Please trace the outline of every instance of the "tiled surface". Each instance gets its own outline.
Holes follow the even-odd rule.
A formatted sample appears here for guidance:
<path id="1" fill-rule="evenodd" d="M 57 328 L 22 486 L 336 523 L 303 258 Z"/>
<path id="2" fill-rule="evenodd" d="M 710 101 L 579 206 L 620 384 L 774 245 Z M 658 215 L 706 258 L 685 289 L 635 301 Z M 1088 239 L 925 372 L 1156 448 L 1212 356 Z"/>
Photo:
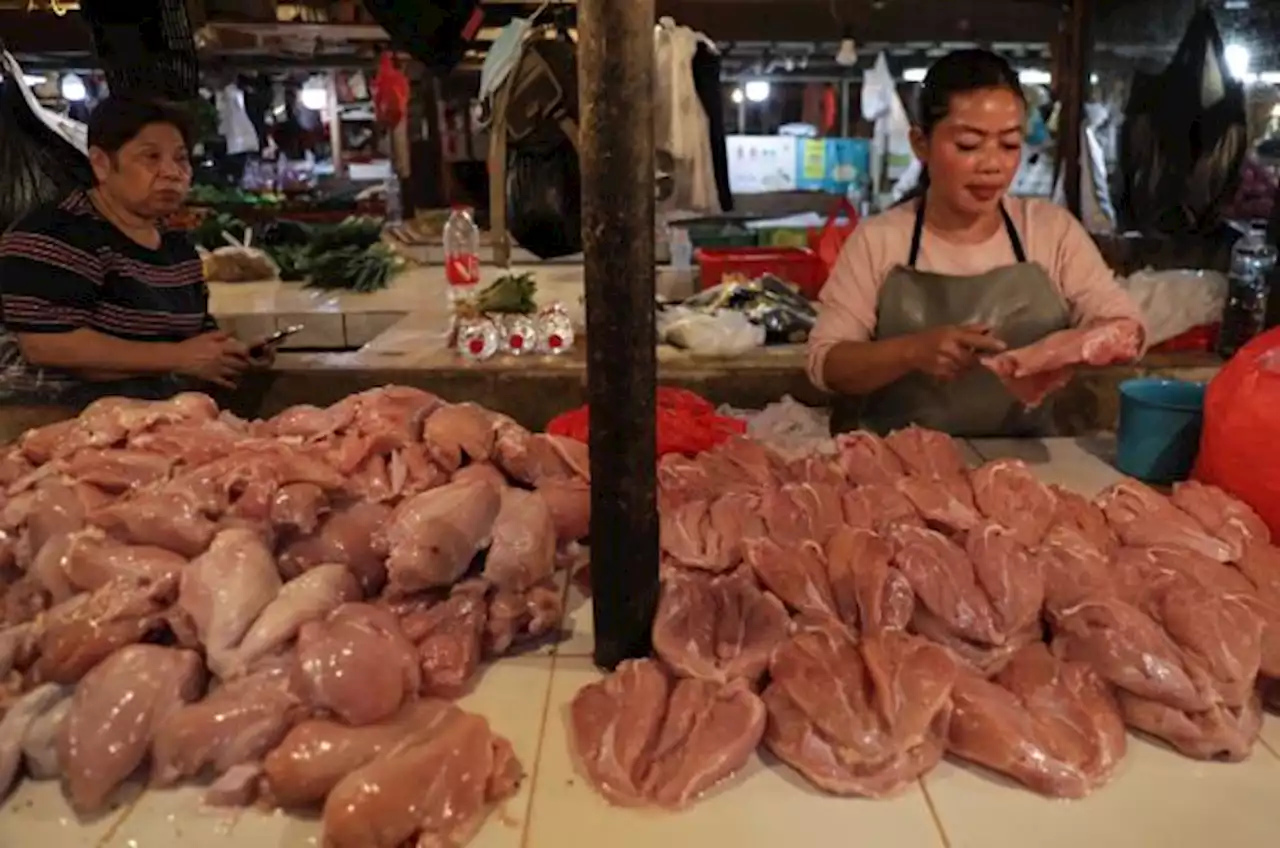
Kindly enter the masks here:
<path id="1" fill-rule="evenodd" d="M 1060 485 L 1090 497 L 1123 478 L 1123 475 L 1101 457 L 1107 454 L 1108 446 L 1104 441 L 1092 439 L 1053 438 L 1040 440 L 988 439 L 971 440 L 971 444 L 984 459 L 1015 458 L 1025 461 L 1042 481 Z"/>
<path id="2" fill-rule="evenodd" d="M 678 814 L 613 808 L 599 797 L 574 770 L 567 742 L 565 712 L 576 690 L 600 676 L 588 660 L 558 657 L 543 740 L 543 756 L 539 766 L 526 843 L 527 848 L 587 848 L 607 844 L 613 848 L 652 848 L 656 846 L 708 846 L 719 843 L 741 848 L 854 844 L 898 848 L 944 848 L 921 791 L 917 787 L 898 799 L 878 802 L 830 797 L 813 791 L 783 766 L 768 767 L 755 756 L 746 769 L 688 810 Z"/>
<path id="3" fill-rule="evenodd" d="M 186 789 L 171 793 L 146 793 L 108 840 L 82 843 L 107 848 L 142 848 L 180 845 L 184 848 L 226 848 L 237 845 L 289 848 L 319 845 L 319 822 L 281 813 L 268 814 L 252 810 L 239 814 L 202 810 L 198 790 Z M 479 835 L 469 844 L 475 848 L 517 848 L 521 845 L 529 808 L 552 674 L 552 657 L 531 655 L 507 658 L 487 668 L 474 691 L 459 704 L 488 718 L 494 730 L 510 740 L 527 774 L 519 793 L 491 815 Z M 0 846 L 36 844 L 6 841 L 0 828 Z"/>
<path id="4" fill-rule="evenodd" d="M 1280 760 L 1280 716 L 1269 715 L 1264 722 L 1262 737 L 1263 742 Z"/>
<path id="5" fill-rule="evenodd" d="M 1258 848 L 1276 844 L 1274 811 L 1280 803 L 1280 760 L 1261 747 L 1249 761 L 1239 764 L 1195 763 L 1131 736 L 1128 754 L 1113 782 L 1082 802 L 1049 801 L 966 767 L 945 763 L 923 781 L 952 848 L 1010 848 L 1033 845 L 1037 848 L 1102 848 L 1174 846 L 1219 846 L 1223 848 Z"/>
<path id="6" fill-rule="evenodd" d="M 1195 763 L 1131 736 L 1130 752 L 1113 783 L 1082 802 L 1048 801 L 966 765 L 945 763 L 901 798 L 879 802 L 828 797 L 813 790 L 785 767 L 755 756 L 745 771 L 682 814 L 616 809 L 599 798 L 577 773 L 567 745 L 565 717 L 573 693 L 600 674 L 592 666 L 591 606 L 574 581 L 566 581 L 567 633 L 560 645 L 543 645 L 490 666 L 463 705 L 484 715 L 512 742 L 528 773 L 520 792 L 492 816 L 472 845 L 484 848 L 593 848 L 607 841 L 616 848 L 705 846 L 718 839 L 741 848 L 854 844 L 882 848 L 1108 848 L 1185 845 L 1230 848 L 1268 848 L 1275 844 L 1274 812 L 1280 804 L 1280 719 L 1268 717 L 1262 745 L 1248 763 L 1227 765 Z M 203 811 L 198 790 L 143 794 L 138 802 L 87 826 L 74 821 L 56 784 L 24 784 L 0 810 L 0 848 L 48 845 L 69 848 L 145 848 L 180 845 L 184 848 L 308 848 L 319 845 L 319 823 L 281 814 Z M 1031 462 L 1045 478 L 1090 493 L 1115 480 L 1115 472 L 1071 440 L 1052 440 L 1040 450 L 1008 443 L 978 442 L 972 461 L 1013 455 Z"/>

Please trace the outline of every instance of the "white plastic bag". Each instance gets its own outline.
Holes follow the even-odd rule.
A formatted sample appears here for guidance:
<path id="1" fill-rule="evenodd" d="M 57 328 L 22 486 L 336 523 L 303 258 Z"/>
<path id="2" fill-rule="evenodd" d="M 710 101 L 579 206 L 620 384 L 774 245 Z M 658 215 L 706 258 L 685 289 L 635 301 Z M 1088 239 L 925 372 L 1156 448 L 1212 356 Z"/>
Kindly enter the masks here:
<path id="1" fill-rule="evenodd" d="M 1219 272 L 1191 270 L 1156 271 L 1144 270 L 1120 281 L 1122 285 L 1142 310 L 1147 328 L 1147 346 L 1163 343 L 1194 328 L 1219 322 L 1226 300 L 1227 278 Z"/>
<path id="2" fill-rule="evenodd" d="M 229 84 L 217 92 L 216 99 L 216 106 L 219 117 L 219 132 L 226 139 L 228 156 L 260 151 L 260 139 L 245 107 L 243 93 L 235 84 Z"/>
<path id="3" fill-rule="evenodd" d="M 660 338 L 667 343 L 699 355 L 714 356 L 732 356 L 741 354 L 763 345 L 766 337 L 765 328 L 754 324 L 741 313 L 730 310 L 720 310 L 712 312 L 697 311 L 680 307 L 674 307 L 658 313 L 658 329 Z"/>
<path id="4" fill-rule="evenodd" d="M 3 65 L 3 74 L 10 77 L 19 83 L 19 88 L 33 114 L 52 131 L 64 139 L 87 157 L 88 155 L 87 128 L 85 124 L 54 112 L 42 106 L 27 83 L 23 70 L 15 58 L 7 51 L 3 51 L 0 61 Z"/>
<path id="5" fill-rule="evenodd" d="M 874 122 L 875 128 L 872 150 L 872 175 L 877 195 L 882 190 L 880 181 L 882 174 L 892 181 L 910 166 L 914 158 L 910 142 L 911 123 L 908 113 L 897 92 L 897 85 L 888 63 L 886 55 L 882 53 L 878 57 L 874 66 L 865 76 L 861 94 L 861 106 L 864 119 Z"/>

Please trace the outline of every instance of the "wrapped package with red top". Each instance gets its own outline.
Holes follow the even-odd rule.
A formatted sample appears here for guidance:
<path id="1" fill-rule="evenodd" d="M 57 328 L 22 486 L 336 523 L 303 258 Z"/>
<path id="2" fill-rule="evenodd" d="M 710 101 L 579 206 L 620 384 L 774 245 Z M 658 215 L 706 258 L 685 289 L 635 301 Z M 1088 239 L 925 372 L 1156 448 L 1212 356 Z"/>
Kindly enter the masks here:
<path id="1" fill-rule="evenodd" d="M 713 405 L 693 392 L 671 387 L 659 387 L 657 391 L 657 452 L 660 457 L 669 454 L 680 454 L 694 456 L 717 446 L 733 436 L 745 433 L 747 423 L 735 418 L 718 415 Z M 548 434 L 568 437 L 587 444 L 589 440 L 589 407 L 585 406 L 561 414 L 551 421 L 545 430 Z"/>

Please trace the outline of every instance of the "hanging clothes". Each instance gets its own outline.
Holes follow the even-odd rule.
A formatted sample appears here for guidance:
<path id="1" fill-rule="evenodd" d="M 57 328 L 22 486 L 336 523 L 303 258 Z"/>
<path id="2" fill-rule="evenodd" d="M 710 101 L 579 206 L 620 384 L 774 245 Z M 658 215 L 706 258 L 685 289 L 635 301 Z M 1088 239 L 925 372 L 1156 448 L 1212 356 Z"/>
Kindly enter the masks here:
<path id="1" fill-rule="evenodd" d="M 692 72 L 697 95 L 708 121 L 709 129 L 709 139 L 716 190 L 721 211 L 730 213 L 734 207 L 733 195 L 730 189 L 723 90 L 721 80 L 722 60 L 718 52 L 707 44 L 699 42 L 693 61 Z"/>
<path id="2" fill-rule="evenodd" d="M 693 61 L 700 43 L 699 35 L 687 27 L 677 26 L 670 17 L 663 17 L 655 28 L 655 148 L 670 155 L 674 163 L 674 190 L 672 196 L 661 204 L 662 211 L 719 212 L 720 208 L 713 164 L 708 116 L 699 100 L 693 78 Z"/>

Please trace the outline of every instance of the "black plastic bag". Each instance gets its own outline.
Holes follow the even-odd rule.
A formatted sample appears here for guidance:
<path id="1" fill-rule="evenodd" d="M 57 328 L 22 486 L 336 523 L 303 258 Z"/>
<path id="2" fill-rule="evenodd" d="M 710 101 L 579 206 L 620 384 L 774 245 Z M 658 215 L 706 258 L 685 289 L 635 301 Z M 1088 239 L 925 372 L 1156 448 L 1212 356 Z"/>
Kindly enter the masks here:
<path id="1" fill-rule="evenodd" d="M 1232 78 L 1226 64 L 1222 39 L 1211 12 L 1205 8 L 1194 15 L 1171 63 L 1158 75 L 1135 73 L 1121 141 L 1122 199 L 1121 212 L 1125 226 L 1145 232 L 1172 234 L 1206 233 L 1214 229 L 1238 188 L 1247 147 L 1247 121 L 1243 84 Z"/>
<path id="2" fill-rule="evenodd" d="M 56 201 L 73 190 L 93 186 L 93 176 L 89 161 L 83 153 L 44 124 L 31 109 L 23 93 L 21 80 L 6 74 L 0 82 L 0 232 L 39 206 Z"/>
<path id="3" fill-rule="evenodd" d="M 516 243 L 542 260 L 572 255 L 582 251 L 580 170 L 576 148 L 567 144 L 541 149 L 533 147 L 511 153 L 508 158 L 507 201 L 508 230 Z"/>
<path id="4" fill-rule="evenodd" d="M 482 22 L 481 0 L 435 0 L 425 3 L 420 0 L 364 0 L 364 5 L 374 19 L 387 33 L 395 46 L 407 52 L 438 75 L 444 76 L 460 63 L 470 42 L 474 40 Z"/>
<path id="5" fill-rule="evenodd" d="M 541 259 L 552 259 L 582 252 L 580 170 L 577 141 L 579 115 L 576 48 L 565 36 L 554 40 L 531 40 L 506 84 L 512 87 L 506 111 L 508 136 L 507 227 L 516 243 Z"/>
<path id="6" fill-rule="evenodd" d="M 199 95 L 198 63 L 194 38 L 185 0 L 135 0 L 127 4 L 116 0 L 81 0 L 80 10 L 91 29 L 95 50 L 101 63 L 110 93 L 117 96 L 124 95 L 159 97 L 180 102 L 196 99 Z"/>

